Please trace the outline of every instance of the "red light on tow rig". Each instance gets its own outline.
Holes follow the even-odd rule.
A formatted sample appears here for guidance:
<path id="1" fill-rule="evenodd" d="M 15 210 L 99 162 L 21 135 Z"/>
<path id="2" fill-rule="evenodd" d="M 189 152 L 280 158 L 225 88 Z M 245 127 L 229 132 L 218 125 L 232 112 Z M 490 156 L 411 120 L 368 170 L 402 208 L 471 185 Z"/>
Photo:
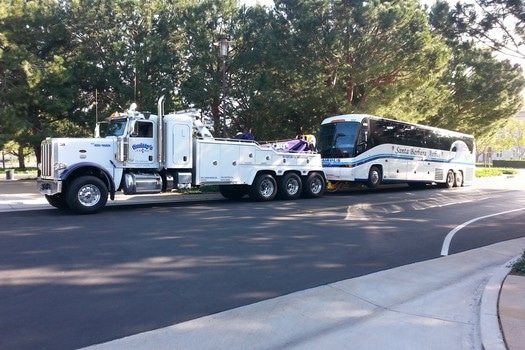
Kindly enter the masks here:
<path id="1" fill-rule="evenodd" d="M 79 153 L 87 153 L 87 150 L 81 149 L 83 150 L 79 150 Z"/>

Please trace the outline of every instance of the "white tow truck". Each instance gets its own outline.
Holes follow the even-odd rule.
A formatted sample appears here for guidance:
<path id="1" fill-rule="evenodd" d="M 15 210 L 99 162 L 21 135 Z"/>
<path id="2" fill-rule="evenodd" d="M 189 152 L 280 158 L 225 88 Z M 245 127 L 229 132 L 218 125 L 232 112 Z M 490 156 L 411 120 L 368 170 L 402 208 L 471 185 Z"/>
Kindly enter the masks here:
<path id="1" fill-rule="evenodd" d="M 283 199 L 296 199 L 301 196 L 314 198 L 322 195 L 325 189 L 326 181 L 319 153 L 311 151 L 293 152 L 247 140 L 214 138 L 207 127 L 200 120 L 199 111 L 191 110 L 164 114 L 164 96 L 158 100 L 158 115 L 136 111 L 134 107 L 124 113 L 116 113 L 97 126 L 94 138 L 46 138 L 41 144 L 41 161 L 39 168 L 38 189 L 52 206 L 82 214 L 95 213 L 106 205 L 108 197 L 113 201 L 118 190 L 127 195 L 169 192 L 177 189 L 208 185 L 218 185 L 220 193 L 227 199 L 239 199 L 247 195 L 253 200 L 268 201 L 277 197 Z"/>

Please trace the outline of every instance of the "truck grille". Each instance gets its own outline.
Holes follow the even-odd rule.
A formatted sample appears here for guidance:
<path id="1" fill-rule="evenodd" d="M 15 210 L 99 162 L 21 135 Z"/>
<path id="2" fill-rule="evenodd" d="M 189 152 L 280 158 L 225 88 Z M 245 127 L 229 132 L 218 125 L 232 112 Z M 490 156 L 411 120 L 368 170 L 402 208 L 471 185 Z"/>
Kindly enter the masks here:
<path id="1" fill-rule="evenodd" d="M 46 140 L 41 143 L 41 176 L 45 176 L 44 177 L 53 175 L 52 162 L 52 146 L 51 142 Z"/>

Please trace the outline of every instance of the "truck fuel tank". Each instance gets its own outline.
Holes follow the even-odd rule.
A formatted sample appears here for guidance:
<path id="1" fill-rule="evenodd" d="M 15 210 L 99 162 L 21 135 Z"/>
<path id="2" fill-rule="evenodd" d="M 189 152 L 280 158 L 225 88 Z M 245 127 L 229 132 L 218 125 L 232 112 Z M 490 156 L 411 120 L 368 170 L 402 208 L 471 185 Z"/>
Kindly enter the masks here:
<path id="1" fill-rule="evenodd" d="M 159 173 L 125 173 L 123 179 L 123 184 L 122 188 L 123 192 L 127 195 L 133 194 L 152 193 L 160 193 L 162 189 L 162 179 Z"/>

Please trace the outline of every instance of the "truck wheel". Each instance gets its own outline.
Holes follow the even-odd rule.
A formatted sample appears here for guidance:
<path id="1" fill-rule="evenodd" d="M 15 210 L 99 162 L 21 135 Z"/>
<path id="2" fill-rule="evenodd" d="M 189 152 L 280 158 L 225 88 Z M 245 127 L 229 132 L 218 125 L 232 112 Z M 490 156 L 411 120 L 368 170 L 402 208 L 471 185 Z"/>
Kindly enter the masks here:
<path id="1" fill-rule="evenodd" d="M 306 198 L 316 198 L 322 196 L 325 190 L 326 184 L 323 176 L 319 173 L 314 172 L 308 176 L 304 182 L 304 184 L 302 192 L 302 196 Z"/>
<path id="2" fill-rule="evenodd" d="M 86 214 L 95 213 L 105 206 L 108 198 L 108 189 L 102 180 L 92 176 L 82 176 L 72 181 L 66 193 L 66 201 L 70 209 L 75 212 L 81 214 Z"/>
<path id="3" fill-rule="evenodd" d="M 45 197 L 49 204 L 54 207 L 60 209 L 65 209 L 67 208 L 67 204 L 64 196 L 63 193 L 58 193 L 54 195 L 45 195 Z"/>
<path id="4" fill-rule="evenodd" d="M 260 201 L 269 201 L 275 198 L 277 191 L 277 185 L 275 180 L 272 175 L 266 174 L 258 174 L 255 178 L 252 184 L 249 188 L 249 195 L 253 200 Z"/>
<path id="5" fill-rule="evenodd" d="M 282 199 L 289 200 L 293 200 L 299 198 L 301 194 L 302 188 L 302 183 L 301 179 L 297 174 L 293 173 L 288 173 L 281 177 L 278 188 L 278 197 Z"/>
<path id="6" fill-rule="evenodd" d="M 219 187 L 219 191 L 223 197 L 228 198 L 226 199 L 236 200 L 240 199 L 246 195 L 247 191 L 247 186 L 245 185 L 220 185 Z"/>
<path id="7" fill-rule="evenodd" d="M 381 184 L 382 176 L 382 172 L 380 167 L 376 166 L 372 166 L 370 169 L 368 179 L 366 185 L 370 188 L 376 188 Z"/>

